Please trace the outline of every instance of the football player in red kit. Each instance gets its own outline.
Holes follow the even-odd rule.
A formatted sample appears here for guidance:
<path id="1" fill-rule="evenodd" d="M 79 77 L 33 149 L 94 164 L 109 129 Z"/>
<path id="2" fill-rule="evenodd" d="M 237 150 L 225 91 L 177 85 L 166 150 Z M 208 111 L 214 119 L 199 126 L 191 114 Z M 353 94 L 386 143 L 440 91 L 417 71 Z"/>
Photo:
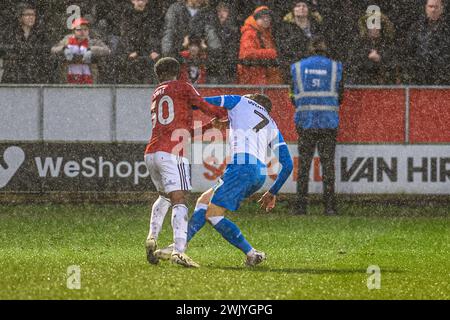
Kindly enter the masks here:
<path id="1" fill-rule="evenodd" d="M 155 72 L 160 83 L 153 93 L 151 110 L 152 122 L 152 134 L 145 151 L 145 161 L 150 173 L 151 178 L 160 195 L 153 205 L 150 222 L 150 228 L 146 243 L 147 260 L 152 264 L 157 264 L 158 260 L 154 255 L 157 245 L 157 240 L 167 211 L 172 205 L 172 223 L 174 243 L 171 262 L 187 267 L 198 267 L 199 265 L 185 254 L 188 219 L 188 210 L 185 197 L 187 192 L 191 190 L 190 167 L 189 162 L 185 155 L 185 148 L 179 146 L 183 145 L 183 133 L 193 132 L 193 110 L 194 106 L 204 113 L 213 117 L 222 117 L 226 115 L 221 109 L 207 103 L 200 95 L 193 86 L 186 82 L 178 80 L 180 65 L 176 59 L 168 57 L 159 60 L 155 65 Z"/>

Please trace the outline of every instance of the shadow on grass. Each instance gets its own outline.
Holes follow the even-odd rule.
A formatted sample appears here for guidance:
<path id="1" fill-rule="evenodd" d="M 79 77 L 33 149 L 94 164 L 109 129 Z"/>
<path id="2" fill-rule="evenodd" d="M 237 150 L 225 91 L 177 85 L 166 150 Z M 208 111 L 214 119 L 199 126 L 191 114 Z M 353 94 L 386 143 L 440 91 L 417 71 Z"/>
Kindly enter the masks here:
<path id="1" fill-rule="evenodd" d="M 326 274 L 366 274 L 368 270 L 364 269 L 343 269 L 335 268 L 323 269 L 301 268 L 271 268 L 267 266 L 248 267 L 242 266 L 206 266 L 206 268 L 219 270 L 236 271 L 260 272 L 271 273 L 276 273 L 299 274 L 319 274 L 317 275 Z M 406 271 L 396 269 L 381 269 L 382 273 L 402 273 Z"/>

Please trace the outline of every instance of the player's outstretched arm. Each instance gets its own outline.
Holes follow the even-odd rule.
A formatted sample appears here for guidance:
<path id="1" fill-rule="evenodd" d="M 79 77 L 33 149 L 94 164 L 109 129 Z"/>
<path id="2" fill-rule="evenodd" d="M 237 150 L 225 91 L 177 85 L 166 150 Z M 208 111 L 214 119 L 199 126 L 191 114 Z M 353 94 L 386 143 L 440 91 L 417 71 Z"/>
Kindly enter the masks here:
<path id="1" fill-rule="evenodd" d="M 206 101 L 194 87 L 190 84 L 186 83 L 186 85 L 189 91 L 188 96 L 189 94 L 189 103 L 194 110 L 198 109 L 204 113 L 212 117 L 221 118 L 225 118 L 227 115 L 226 111 L 211 104 Z"/>
<path id="2" fill-rule="evenodd" d="M 201 97 L 199 96 L 200 97 L 196 97 L 194 101 L 192 102 L 192 106 L 194 110 L 198 109 L 204 113 L 212 117 L 219 118 L 224 118 L 228 115 L 224 109 L 218 108 L 215 106 L 209 103 Z"/>
<path id="3" fill-rule="evenodd" d="M 289 177 L 293 169 L 293 163 L 287 145 L 284 143 L 278 147 L 278 159 L 282 167 L 282 168 L 276 180 L 270 189 L 269 192 L 276 195 Z"/>
<path id="4" fill-rule="evenodd" d="M 224 107 L 225 109 L 230 110 L 234 108 L 241 100 L 242 97 L 238 95 L 220 95 L 222 96 L 217 96 L 205 97 L 205 100 L 209 103 L 216 106 L 220 107 Z"/>
<path id="5" fill-rule="evenodd" d="M 279 191 L 289 177 L 293 169 L 293 163 L 287 146 L 283 138 L 279 132 L 278 143 L 273 147 L 278 149 L 277 155 L 282 168 L 276 180 L 269 190 L 269 191 L 265 193 L 259 202 L 263 208 L 267 211 L 271 210 L 275 206 L 276 196 Z"/>

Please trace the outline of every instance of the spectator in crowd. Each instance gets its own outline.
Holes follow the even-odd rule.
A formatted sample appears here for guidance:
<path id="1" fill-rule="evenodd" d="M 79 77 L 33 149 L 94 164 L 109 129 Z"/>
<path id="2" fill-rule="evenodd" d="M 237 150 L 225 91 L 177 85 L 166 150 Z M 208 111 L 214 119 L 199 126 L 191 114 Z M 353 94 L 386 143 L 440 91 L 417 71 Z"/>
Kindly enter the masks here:
<path id="1" fill-rule="evenodd" d="M 357 2 L 349 0 L 335 1 L 318 0 L 288 1 L 266 0 L 136 0 L 147 3 L 144 11 L 153 13 L 144 19 L 140 30 L 144 30 L 147 23 L 152 25 L 151 31 L 142 43 L 151 38 L 157 39 L 160 54 L 179 57 L 190 37 L 201 37 L 207 45 L 207 83 L 232 83 L 235 76 L 248 66 L 249 60 L 264 60 L 272 66 L 279 60 L 286 80 L 286 67 L 292 61 L 300 58 L 310 35 L 320 34 L 325 35 L 332 57 L 351 65 L 349 79 L 354 83 L 376 84 L 399 83 L 398 70 L 402 65 L 405 81 L 414 84 L 449 84 L 447 78 L 450 55 L 450 15 L 445 15 L 445 2 L 441 0 L 366 0 Z M 119 58 L 119 54 L 125 55 L 123 43 L 120 39 L 123 23 L 116 22 L 135 11 L 126 9 L 134 0 L 109 0 L 94 2 L 87 0 L 26 0 L 38 13 L 33 31 L 46 29 L 45 33 L 39 32 L 51 43 L 57 42 L 80 14 L 90 22 L 89 34 L 92 39 L 103 39 L 113 54 L 99 62 L 98 67 L 103 75 L 101 81 L 114 84 L 118 75 L 119 63 L 122 67 L 125 60 Z M 239 48 L 237 27 L 243 24 L 248 36 L 248 26 L 253 23 L 254 17 L 247 17 L 258 7 L 272 8 L 270 30 L 272 35 L 283 35 L 276 37 L 278 48 L 260 48 L 266 50 L 273 49 L 278 51 L 276 58 L 265 58 L 240 57 L 245 52 Z M 0 2 L 0 37 L 4 49 L 13 36 L 16 1 L 4 0 Z M 380 6 L 383 13 L 383 23 L 389 25 L 392 20 L 396 33 L 392 40 L 390 27 L 383 27 L 381 32 L 361 29 L 363 16 L 369 6 Z M 126 69 L 120 74 L 121 81 L 127 83 L 146 83 L 152 80 L 136 80 L 143 72 L 133 72 Z M 128 38 L 136 38 L 132 17 L 128 24 Z M 237 51 L 242 63 L 238 71 L 233 61 Z M 363 51 L 376 46 L 371 57 L 366 59 Z M 294 15 L 296 11 L 308 12 L 307 18 Z M 135 60 L 146 60 L 150 64 L 155 61 L 147 56 Z M 265 35 L 267 30 L 263 27 L 256 35 Z M 403 61 L 398 66 L 395 61 Z M 50 70 L 51 65 L 45 63 Z M 141 71 L 147 68 L 137 68 Z"/>
<path id="2" fill-rule="evenodd" d="M 91 36 L 96 35 L 95 20 L 97 5 L 97 1 L 85 0 L 55 0 L 41 1 L 35 0 L 37 3 L 37 7 L 42 11 L 46 27 L 49 33 L 49 38 L 52 44 L 56 42 L 67 34 L 71 29 L 72 24 L 74 20 L 82 17 L 89 21 L 91 25 L 90 30 Z"/>
<path id="3" fill-rule="evenodd" d="M 11 24 L 15 22 L 15 6 L 16 8 L 15 2 L 17 1 L 11 0 L 4 0 L 0 1 L 0 34 Z"/>
<path id="4" fill-rule="evenodd" d="M 73 34 L 66 36 L 56 45 L 51 49 L 52 54 L 59 56 L 63 58 L 63 77 L 65 77 L 67 83 L 74 84 L 90 84 L 97 83 L 98 75 L 98 70 L 96 62 L 98 58 L 106 56 L 110 54 L 110 49 L 100 40 L 95 38 L 91 38 L 89 32 L 89 21 L 83 18 L 75 19 L 72 25 L 73 30 Z"/>
<path id="5" fill-rule="evenodd" d="M 349 83 L 369 85 L 395 84 L 400 82 L 399 71 L 396 65 L 394 47 L 395 30 L 394 26 L 386 15 L 380 13 L 379 18 L 381 22 L 379 28 L 375 25 L 369 29 L 367 22 L 369 18 L 373 18 L 373 15 L 367 14 L 359 19 L 359 35 L 355 40 L 354 44 L 350 49 L 348 65 L 349 71 Z"/>
<path id="6" fill-rule="evenodd" d="M 281 84 L 283 81 L 278 65 L 278 54 L 274 38 L 273 38 L 271 29 L 272 17 L 272 12 L 267 6 L 262 6 L 255 9 L 253 15 L 248 18 L 241 29 L 241 37 L 239 53 L 238 76 L 238 84 L 261 84 L 265 85 L 272 84 Z"/>
<path id="7" fill-rule="evenodd" d="M 197 15 L 202 13 L 205 8 L 205 0 L 181 0 L 171 5 L 166 13 L 163 34 L 161 44 L 161 51 L 163 56 L 168 56 L 175 57 L 179 56 L 179 52 L 183 50 L 183 43 L 188 43 L 187 38 L 191 33 L 192 27 L 191 27 L 193 18 Z M 215 47 L 210 45 L 209 41 L 207 41 L 208 47 Z"/>
<path id="8" fill-rule="evenodd" d="M 406 52 L 408 56 L 407 64 L 408 75 L 411 83 L 421 85 L 441 85 L 450 84 L 450 28 L 444 17 L 444 2 L 441 0 L 427 0 L 425 7 L 425 19 L 419 19 L 412 26 L 409 32 L 408 36 Z"/>
<path id="9" fill-rule="evenodd" d="M 348 61 L 349 48 L 353 45 L 355 37 L 358 35 L 358 19 L 366 12 L 367 6 L 364 6 L 364 2 L 348 0 L 343 0 L 341 1 L 322 1 L 320 5 L 321 14 L 323 18 L 323 35 L 326 40 L 330 55 L 334 58 L 346 64 Z"/>
<path id="10" fill-rule="evenodd" d="M 113 53 L 115 53 L 118 47 L 121 33 L 121 29 L 122 23 L 118 23 L 118 21 L 121 21 L 125 11 L 128 11 L 132 5 L 129 0 L 105 0 L 97 3 L 96 5 L 95 18 L 97 29 L 101 38 L 105 41 Z M 158 16 L 153 15 L 152 18 L 153 20 L 157 20 Z"/>
<path id="11" fill-rule="evenodd" d="M 297 198 L 296 205 L 293 209 L 294 214 L 306 214 L 308 203 L 307 199 L 310 169 L 316 146 L 321 160 L 323 175 L 325 214 L 330 215 L 338 214 L 335 199 L 335 154 L 336 140 L 339 123 L 339 108 L 343 98 L 343 68 L 340 62 L 330 59 L 325 41 L 322 36 L 316 36 L 310 43 L 309 56 L 291 65 L 292 87 L 292 98 L 296 110 L 295 122 L 299 137 L 298 148 L 299 152 L 299 176 L 297 182 Z"/>
<path id="12" fill-rule="evenodd" d="M 290 2 L 291 4 L 290 11 L 283 17 L 283 21 L 288 22 L 293 22 L 295 19 L 295 14 L 294 9 L 297 5 L 300 6 L 300 3 L 304 3 L 308 10 L 308 17 L 314 19 L 314 21 L 320 24 L 323 23 L 323 18 L 321 14 L 319 9 L 319 5 L 316 1 L 312 0 L 298 1 L 300 0 L 295 0 Z"/>
<path id="13" fill-rule="evenodd" d="M 129 0 L 104 0 L 96 3 L 95 20 L 98 34 L 97 36 L 104 41 L 106 45 L 110 48 L 111 54 L 100 61 L 99 66 L 99 83 L 113 84 L 118 82 L 119 69 L 121 65 L 119 48 L 121 32 L 121 24 L 120 22 L 124 12 L 132 6 Z"/>
<path id="14" fill-rule="evenodd" d="M 206 68 L 207 60 L 206 46 L 203 42 L 201 38 L 194 37 L 190 37 L 189 39 L 188 50 L 183 50 L 180 54 L 182 61 L 180 71 L 180 80 L 186 81 L 193 84 L 206 84 L 207 74 Z"/>
<path id="15" fill-rule="evenodd" d="M 119 50 L 121 62 L 121 66 L 119 70 L 119 82 L 131 84 L 149 84 L 156 83 L 156 79 L 154 75 L 153 68 L 154 64 L 160 56 L 160 42 L 158 36 L 158 30 L 153 17 L 155 14 L 148 4 L 148 0 L 131 0 L 133 5 L 125 10 L 122 16 L 121 23 L 121 37 Z"/>
<path id="16" fill-rule="evenodd" d="M 37 25 L 36 9 L 32 6 L 24 3 L 20 3 L 17 8 L 17 22 L 7 29 L 0 41 L 0 51 L 3 51 L 4 65 L 4 73 L 2 78 L 2 82 L 7 83 L 48 83 L 50 70 L 46 70 L 49 65 L 48 53 L 50 49 L 50 45 L 45 31 Z"/>
<path id="17" fill-rule="evenodd" d="M 230 5 L 232 6 L 232 10 L 235 11 L 238 25 L 242 26 L 245 22 L 249 16 L 253 14 L 255 8 L 265 6 L 272 9 L 272 29 L 277 32 L 280 25 L 283 17 L 289 12 L 290 8 L 290 1 L 268 0 L 231 0 Z"/>
<path id="18" fill-rule="evenodd" d="M 208 55 L 207 72 L 208 76 L 207 83 L 226 84 L 235 83 L 237 61 L 240 35 L 239 30 L 232 16 L 230 5 L 226 2 L 220 1 L 213 9 L 209 11 L 209 15 L 202 17 L 199 14 L 193 21 L 193 32 L 198 31 L 197 35 L 204 39 L 210 39 L 209 43 L 213 42 L 214 48 L 208 48 Z"/>
<path id="19" fill-rule="evenodd" d="M 292 2 L 292 11 L 283 19 L 283 23 L 279 34 L 283 36 L 278 37 L 278 47 L 280 54 L 280 61 L 285 81 L 287 83 L 290 79 L 290 65 L 306 56 L 310 40 L 312 37 L 321 33 L 321 27 L 320 22 L 322 19 L 320 15 L 317 11 L 313 12 L 311 9 L 311 3 L 305 0 L 297 1 L 298 0 Z"/>
<path id="20" fill-rule="evenodd" d="M 96 5 L 95 15 L 96 13 L 95 19 L 97 27 L 103 39 L 108 37 L 112 38 L 107 42 L 111 44 L 110 48 L 113 52 L 115 50 L 118 44 L 121 33 L 121 29 L 122 23 L 118 23 L 118 21 L 121 22 L 125 11 L 129 11 L 130 7 L 133 7 L 133 3 L 129 0 L 104 0 L 98 2 Z M 158 33 L 160 29 L 160 21 L 162 21 L 161 14 L 156 14 L 154 12 L 152 18 L 153 22 L 158 21 Z"/>

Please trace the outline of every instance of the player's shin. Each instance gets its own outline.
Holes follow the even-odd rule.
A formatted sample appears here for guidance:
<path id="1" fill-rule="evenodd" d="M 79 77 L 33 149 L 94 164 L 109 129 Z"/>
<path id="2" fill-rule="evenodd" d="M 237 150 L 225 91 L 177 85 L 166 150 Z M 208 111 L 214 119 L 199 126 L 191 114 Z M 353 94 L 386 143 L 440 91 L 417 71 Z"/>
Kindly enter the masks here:
<path id="1" fill-rule="evenodd" d="M 222 236 L 224 238 L 231 244 L 241 250 L 246 256 L 252 249 L 252 247 L 246 239 L 242 233 L 238 226 L 228 219 L 221 216 L 217 216 L 213 217 L 209 217 L 208 220 L 213 226 Z"/>
<path id="2" fill-rule="evenodd" d="M 187 242 L 189 242 L 201 228 L 205 225 L 206 221 L 206 213 L 208 206 L 209 205 L 205 204 L 199 203 L 195 208 L 194 212 L 189 221 L 188 225 Z"/>
<path id="3" fill-rule="evenodd" d="M 151 213 L 149 233 L 147 239 L 153 238 L 157 240 L 163 224 L 164 219 L 171 205 L 170 200 L 161 196 L 159 196 L 157 200 L 153 204 Z"/>
<path id="4" fill-rule="evenodd" d="M 186 248 L 187 238 L 187 233 L 188 223 L 187 219 L 188 213 L 188 208 L 183 204 L 178 204 L 173 206 L 172 211 L 172 224 L 174 239 L 174 251 L 181 253 L 185 253 L 184 252 Z"/>

